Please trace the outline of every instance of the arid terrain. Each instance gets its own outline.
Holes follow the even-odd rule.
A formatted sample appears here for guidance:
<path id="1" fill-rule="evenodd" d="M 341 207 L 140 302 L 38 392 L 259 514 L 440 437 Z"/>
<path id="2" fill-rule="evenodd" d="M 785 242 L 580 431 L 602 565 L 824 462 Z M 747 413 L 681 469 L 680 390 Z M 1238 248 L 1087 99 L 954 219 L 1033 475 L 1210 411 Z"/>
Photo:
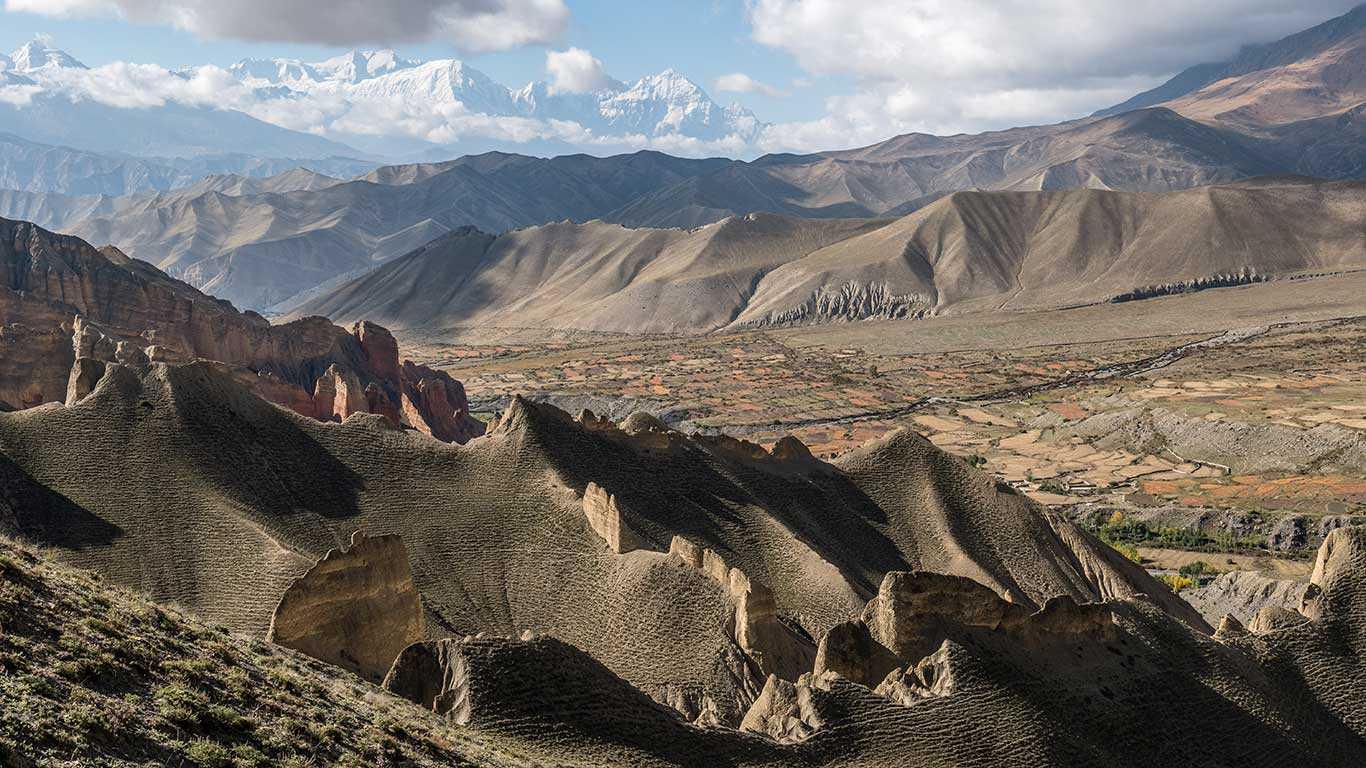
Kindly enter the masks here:
<path id="1" fill-rule="evenodd" d="M 1117 514 L 1149 530 L 1123 532 L 1157 570 L 1183 564 L 1181 552 L 1203 553 L 1217 570 L 1240 568 L 1307 576 L 1307 558 L 1333 522 L 1366 518 L 1366 313 L 1366 273 L 1208 290 L 1190 294 L 1059 311 L 975 314 L 920 320 L 871 322 L 692 337 L 629 338 L 587 334 L 535 341 L 531 332 L 507 332 L 498 344 L 435 340 L 432 333 L 399 334 L 417 358 L 462 380 L 476 395 L 472 410 L 495 413 L 513 392 L 622 417 L 637 409 L 650 409 L 678 428 L 731 434 L 769 445 L 786 434 L 797 436 L 819 456 L 831 458 L 899 428 L 911 428 L 1035 498 L 1098 528 Z"/>
<path id="2" fill-rule="evenodd" d="M 482 766 L 493 768 L 1113 768 L 1366 767 L 1366 4 L 1068 4 L 1042 15 L 1019 4 L 774 0 L 712 5 L 638 4 L 609 21 L 575 0 L 396 3 L 29 2 L 0 3 L 0 39 L 38 21 L 99 41 L 98 55 L 167 59 L 82 63 L 43 31 L 0 58 L 0 760 L 0 768 L 196 768 Z M 676 68 L 617 81 L 605 68 L 681 55 L 737 101 L 723 106 Z M 396 40 L 498 67 L 498 80 L 459 60 L 338 46 Z M 229 66 L 185 64 L 248 43 L 251 56 Z M 326 58 L 258 58 L 273 43 Z M 518 89 L 502 83 L 525 65 L 547 74 Z M 641 19 L 669 28 L 669 46 L 655 45 Z M 765 123 L 739 99 L 787 113 Z"/>

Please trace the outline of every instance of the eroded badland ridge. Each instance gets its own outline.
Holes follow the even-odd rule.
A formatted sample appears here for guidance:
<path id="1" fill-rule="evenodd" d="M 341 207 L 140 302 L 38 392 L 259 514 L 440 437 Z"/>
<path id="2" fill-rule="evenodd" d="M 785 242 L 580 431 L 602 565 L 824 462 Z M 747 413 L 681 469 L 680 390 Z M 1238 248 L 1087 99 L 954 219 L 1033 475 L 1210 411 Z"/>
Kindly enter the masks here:
<path id="1" fill-rule="evenodd" d="M 1361 176 L 1366 6 L 1306 32 L 1192 69 L 1112 110 L 1069 123 L 958 137 L 902 136 L 862 149 L 738 162 L 639 155 L 542 159 L 499 154 L 379 169 L 349 181 L 299 169 L 273 177 L 215 176 L 175 189 L 116 197 L 76 197 L 35 189 L 0 192 L 0 224 L 0 766 L 888 766 L 1362 766 L 1366 750 L 1366 187 Z M 168 172 L 23 144 L 23 152 L 61 159 L 62 185 L 81 167 Z"/>

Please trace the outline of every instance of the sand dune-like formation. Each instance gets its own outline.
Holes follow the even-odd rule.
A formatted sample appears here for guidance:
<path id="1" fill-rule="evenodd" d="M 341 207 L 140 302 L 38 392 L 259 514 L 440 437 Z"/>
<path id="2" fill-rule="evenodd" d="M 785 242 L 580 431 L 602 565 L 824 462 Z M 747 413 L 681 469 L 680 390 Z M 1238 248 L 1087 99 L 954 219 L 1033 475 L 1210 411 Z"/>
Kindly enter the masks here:
<path id="1" fill-rule="evenodd" d="M 0 415 L 0 453 L 6 491 L 25 499 L 4 524 L 60 550 L 64 558 L 216 620 L 264 636 L 273 610 L 292 583 L 358 530 L 369 536 L 400 535 L 407 549 L 428 635 L 545 631 L 586 651 L 632 684 L 687 714 L 736 724 L 771 672 L 793 677 L 814 658 L 817 638 L 863 606 L 890 570 L 931 570 L 973 578 L 1014 604 L 1033 609 L 1058 596 L 1085 602 L 1141 593 L 1203 630 L 1203 620 L 1156 581 L 1072 525 L 910 433 L 900 433 L 831 465 L 818 461 L 791 439 L 769 451 L 730 438 L 684 436 L 641 414 L 617 425 L 517 399 L 488 435 L 461 447 L 397 429 L 379 415 L 358 413 L 341 424 L 321 423 L 261 400 L 218 365 L 111 365 L 92 393 L 69 406 L 51 406 Z M 598 529 L 609 516 L 618 534 L 628 530 L 634 549 L 610 546 Z M 609 501 L 586 504 L 583 497 L 604 491 Z"/>
<path id="2" fill-rule="evenodd" d="M 1296 764 L 1352 766 L 1366 758 L 1366 723 L 1356 692 L 1366 676 L 1361 653 L 1366 631 L 1366 528 L 1335 530 L 1320 551 L 1307 597 L 1297 610 L 1268 606 L 1247 626 L 1229 616 L 1213 638 L 1193 630 L 1141 598 L 1080 605 L 1063 596 L 1034 611 L 1006 601 L 971 579 L 924 572 L 890 572 L 860 617 L 827 633 L 814 670 L 793 683 L 771 676 L 741 723 L 742 735 L 688 729 L 562 642 L 546 637 L 468 638 L 411 646 L 392 670 L 386 687 L 452 720 L 527 739 L 551 755 L 624 753 L 624 759 L 685 765 L 789 764 L 859 766 L 946 764 L 969 766 L 1082 766 L 1191 764 L 1270 766 Z M 839 653 L 823 653 L 836 638 L 853 638 L 843 627 L 857 628 L 863 640 L 843 643 Z"/>
<path id="3" fill-rule="evenodd" d="M 395 660 L 380 691 L 323 664 L 204 626 L 0 539 L 0 614 L 7 623 L 0 640 L 8 673 L 0 681 L 0 758 L 17 765 L 59 759 L 125 764 L 192 757 L 225 761 L 234 753 L 268 761 L 307 758 L 358 761 L 382 754 L 419 766 L 469 760 L 482 765 L 703 766 L 865 766 L 947 764 L 970 766 L 1359 765 L 1366 757 L 1366 726 L 1358 693 L 1366 677 L 1361 661 L 1366 630 L 1366 528 L 1336 530 L 1321 548 L 1305 598 L 1297 610 L 1268 606 L 1246 625 L 1230 616 L 1210 638 L 1139 598 L 1081 605 L 1061 597 L 1032 612 L 967 579 L 922 572 L 891 572 L 854 625 L 865 627 L 864 650 L 848 645 L 850 661 L 876 659 L 887 671 L 877 682 L 860 682 L 826 664 L 792 682 L 770 676 L 737 730 L 689 721 L 571 643 L 532 631 L 509 637 L 460 635 L 411 645 Z M 309 738 L 279 738 L 293 729 Z M 192 708 L 212 696 L 213 708 Z"/>
<path id="4" fill-rule="evenodd" d="M 601 222 L 552 224 L 494 236 L 466 230 L 445 237 L 303 305 L 298 314 L 324 314 L 342 323 L 365 317 L 403 329 L 479 325 L 631 332 L 683 332 L 900 317 L 985 308 L 1034 309 L 1110 301 L 1366 266 L 1366 186 L 1355 182 L 1313 183 L 1295 179 L 1267 179 L 1256 182 L 1154 194 L 1082 190 L 1043 192 L 959 192 L 894 221 L 804 220 L 753 214 L 690 230 L 629 229 Z"/>

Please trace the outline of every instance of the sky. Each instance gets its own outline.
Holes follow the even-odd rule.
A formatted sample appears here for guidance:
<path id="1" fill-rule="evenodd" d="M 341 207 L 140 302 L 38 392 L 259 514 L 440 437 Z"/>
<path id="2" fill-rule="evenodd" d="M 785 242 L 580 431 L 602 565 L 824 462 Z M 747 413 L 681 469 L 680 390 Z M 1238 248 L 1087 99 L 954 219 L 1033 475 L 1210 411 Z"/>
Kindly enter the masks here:
<path id="1" fill-rule="evenodd" d="M 1228 58 L 1243 44 L 1273 40 L 1344 13 L 1360 0 L 980 0 L 652 0 L 645 2 L 598 0 L 48 0 L 0 0 L 0 50 L 10 50 L 39 34 L 92 67 L 123 61 L 174 67 L 211 64 L 223 67 L 245 57 L 325 58 L 354 47 L 391 47 L 411 58 L 459 58 L 510 87 L 546 78 L 555 54 L 577 48 L 612 78 L 625 81 L 673 67 L 701 85 L 720 103 L 738 101 L 772 126 L 761 140 L 763 151 L 805 151 L 863 144 L 911 131 L 951 134 L 1061 121 L 1117 103 L 1191 65 Z"/>

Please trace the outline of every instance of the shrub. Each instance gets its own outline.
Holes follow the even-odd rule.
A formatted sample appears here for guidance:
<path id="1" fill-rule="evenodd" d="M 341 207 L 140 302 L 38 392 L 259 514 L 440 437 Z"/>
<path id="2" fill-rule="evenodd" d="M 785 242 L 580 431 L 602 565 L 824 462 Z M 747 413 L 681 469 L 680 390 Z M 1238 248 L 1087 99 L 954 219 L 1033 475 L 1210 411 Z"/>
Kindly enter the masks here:
<path id="1" fill-rule="evenodd" d="M 1142 558 L 1136 546 L 1125 542 L 1117 541 L 1109 542 L 1110 546 L 1126 558 L 1135 563 L 1142 564 Z"/>
<path id="2" fill-rule="evenodd" d="M 1068 492 L 1066 485 L 1061 481 L 1055 478 L 1050 478 L 1040 482 L 1039 486 L 1039 490 L 1058 495 L 1066 495 Z"/>
<path id="3" fill-rule="evenodd" d="M 185 749 L 185 754 L 188 759 L 203 768 L 229 768 L 232 764 L 231 755 L 227 749 L 219 744 L 208 740 L 200 739 L 188 744 Z"/>
<path id="4" fill-rule="evenodd" d="M 232 753 L 235 768 L 254 768 L 270 764 L 265 755 L 255 748 L 248 745 L 238 745 L 233 748 Z"/>
<path id="5" fill-rule="evenodd" d="M 1212 571 L 1211 565 L 1201 560 L 1197 560 L 1180 567 L 1179 571 L 1179 575 L 1195 579 Z"/>
<path id="6" fill-rule="evenodd" d="M 200 715 L 208 706 L 208 699 L 206 695 L 181 683 L 175 683 L 159 687 L 152 696 L 158 712 L 166 720 L 177 725 L 193 727 L 199 726 L 201 721 Z"/>
<path id="7" fill-rule="evenodd" d="M 1179 592 L 1196 584 L 1193 579 L 1177 574 L 1163 574 L 1158 577 L 1171 588 L 1173 592 Z"/>

